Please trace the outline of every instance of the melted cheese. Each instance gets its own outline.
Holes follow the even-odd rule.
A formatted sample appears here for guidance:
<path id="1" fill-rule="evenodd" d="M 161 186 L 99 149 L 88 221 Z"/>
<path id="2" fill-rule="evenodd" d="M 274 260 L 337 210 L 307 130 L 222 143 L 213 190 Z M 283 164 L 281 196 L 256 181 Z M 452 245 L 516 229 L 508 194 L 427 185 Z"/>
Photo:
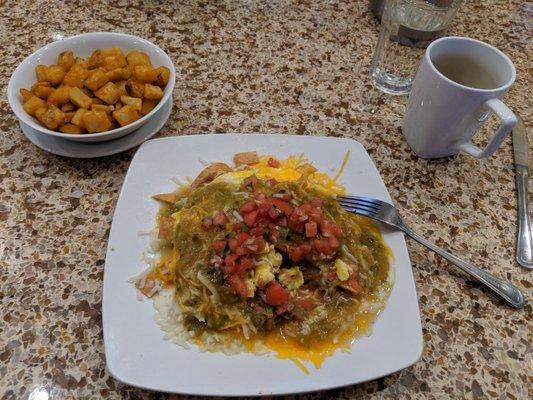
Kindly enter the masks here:
<path id="1" fill-rule="evenodd" d="M 376 315 L 375 313 L 363 313 L 357 316 L 356 322 L 351 329 L 349 329 L 340 334 L 336 342 L 328 341 L 313 340 L 307 346 L 293 338 L 287 337 L 279 330 L 272 331 L 266 336 L 260 339 L 261 343 L 275 353 L 278 358 L 292 360 L 304 373 L 308 374 L 309 370 L 305 363 L 311 363 L 316 369 L 320 368 L 325 359 L 329 357 L 339 349 L 348 351 L 351 345 L 355 340 L 368 332 Z M 255 341 L 248 344 L 248 350 L 253 349 Z"/>

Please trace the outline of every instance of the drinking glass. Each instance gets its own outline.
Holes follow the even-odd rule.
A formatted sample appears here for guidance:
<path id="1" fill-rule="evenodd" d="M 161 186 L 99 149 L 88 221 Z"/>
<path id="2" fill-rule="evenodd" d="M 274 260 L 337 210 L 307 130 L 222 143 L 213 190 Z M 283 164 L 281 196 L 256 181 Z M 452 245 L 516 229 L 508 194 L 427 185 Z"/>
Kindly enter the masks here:
<path id="1" fill-rule="evenodd" d="M 381 29 L 371 66 L 371 78 L 374 85 L 381 90 L 387 93 L 400 95 L 409 93 L 416 70 L 426 47 L 434 40 L 442 36 L 448 27 L 463 0 L 387 0 L 383 12 L 381 23 Z"/>

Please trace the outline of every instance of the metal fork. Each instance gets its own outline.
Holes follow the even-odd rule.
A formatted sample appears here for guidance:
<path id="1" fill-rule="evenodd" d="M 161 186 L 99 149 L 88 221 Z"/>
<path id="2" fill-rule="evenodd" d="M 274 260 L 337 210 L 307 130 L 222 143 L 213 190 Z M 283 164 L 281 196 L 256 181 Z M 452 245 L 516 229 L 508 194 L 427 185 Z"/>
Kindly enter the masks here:
<path id="1" fill-rule="evenodd" d="M 484 285 L 512 306 L 518 309 L 523 307 L 525 303 L 524 297 L 522 293 L 516 286 L 509 282 L 495 277 L 489 273 L 457 257 L 433 244 L 414 232 L 403 222 L 395 208 L 390 204 L 373 198 L 354 196 L 340 196 L 336 199 L 346 211 L 366 216 L 398 229 L 402 231 L 415 240 L 441 256 Z"/>

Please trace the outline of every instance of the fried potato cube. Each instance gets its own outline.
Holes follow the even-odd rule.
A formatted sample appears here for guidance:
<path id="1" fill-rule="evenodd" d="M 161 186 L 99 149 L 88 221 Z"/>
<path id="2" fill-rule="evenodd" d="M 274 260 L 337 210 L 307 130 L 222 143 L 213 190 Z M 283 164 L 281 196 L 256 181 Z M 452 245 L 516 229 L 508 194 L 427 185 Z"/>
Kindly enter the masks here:
<path id="1" fill-rule="evenodd" d="M 106 75 L 109 81 L 116 82 L 116 81 L 120 81 L 128 79 L 131 75 L 131 70 L 127 68 L 117 68 L 115 69 L 107 72 Z"/>
<path id="2" fill-rule="evenodd" d="M 137 65 L 141 65 L 152 66 L 149 56 L 145 53 L 137 50 L 131 50 L 126 56 L 126 57 L 128 64 L 133 66 Z"/>
<path id="3" fill-rule="evenodd" d="M 76 112 L 74 111 L 67 111 L 69 112 L 64 112 L 65 116 L 65 123 L 71 122 L 72 119 Z"/>
<path id="4" fill-rule="evenodd" d="M 39 82 L 45 81 L 45 77 L 46 77 L 45 73 L 47 68 L 45 65 L 37 65 L 35 68 L 36 77 Z"/>
<path id="5" fill-rule="evenodd" d="M 152 111 L 158 103 L 159 101 L 157 100 L 143 99 L 142 103 L 141 114 L 146 115 Z"/>
<path id="6" fill-rule="evenodd" d="M 66 112 L 75 111 L 76 109 L 75 105 L 73 103 L 69 102 L 61 106 L 61 111 Z"/>
<path id="7" fill-rule="evenodd" d="M 83 108 L 79 108 L 72 117 L 70 121 L 71 123 L 81 127 L 84 127 L 83 122 L 83 116 L 88 110 Z"/>
<path id="8" fill-rule="evenodd" d="M 42 107 L 35 110 L 35 116 L 42 124 L 42 118 L 47 109 L 47 107 Z"/>
<path id="9" fill-rule="evenodd" d="M 113 82 L 108 82 L 108 83 L 98 90 L 99 91 L 94 92 L 95 96 L 99 98 L 108 104 L 113 104 L 117 102 L 122 94 L 119 88 L 115 86 Z"/>
<path id="10" fill-rule="evenodd" d="M 63 84 L 74 87 L 82 88 L 86 79 L 87 79 L 89 73 L 88 70 L 77 64 L 74 64 L 65 76 L 63 80 Z"/>
<path id="11" fill-rule="evenodd" d="M 61 66 L 57 65 L 51 65 L 46 68 L 44 72 L 45 76 L 45 81 L 49 81 L 52 86 L 56 86 L 62 82 L 66 74 L 66 72 Z"/>
<path id="12" fill-rule="evenodd" d="M 57 105 L 55 106 L 60 106 L 70 101 L 70 91 L 71 87 L 69 86 L 61 86 L 56 89 L 48 96 L 47 101 L 50 104 Z"/>
<path id="13" fill-rule="evenodd" d="M 150 66 L 142 65 L 135 65 L 133 71 L 133 75 L 136 81 L 143 83 L 150 83 L 156 81 L 159 73 L 157 69 Z"/>
<path id="14" fill-rule="evenodd" d="M 115 69 L 127 67 L 127 63 L 126 59 L 122 54 L 121 56 L 115 55 L 111 55 L 113 56 L 108 56 L 104 58 L 104 61 L 103 66 L 107 71 L 111 71 Z"/>
<path id="15" fill-rule="evenodd" d="M 146 83 L 144 89 L 144 93 L 143 97 L 147 99 L 153 99 L 158 100 L 162 98 L 163 97 L 163 93 L 162 89 L 158 86 L 152 85 L 148 83 Z"/>
<path id="16" fill-rule="evenodd" d="M 27 100 L 24 104 L 23 107 L 26 112 L 30 115 L 34 116 L 37 109 L 47 106 L 46 102 L 38 97 L 34 95 L 32 95 L 32 97 Z"/>
<path id="17" fill-rule="evenodd" d="M 19 91 L 20 94 L 23 100 L 23 102 L 27 102 L 34 94 L 30 91 L 26 89 L 22 88 Z"/>
<path id="18" fill-rule="evenodd" d="M 98 49 L 94 51 L 93 52 L 87 61 L 89 70 L 90 69 L 94 69 L 95 68 L 102 67 L 104 63 L 105 54 L 101 51 L 103 50 Z"/>
<path id="19" fill-rule="evenodd" d="M 158 72 L 158 76 L 156 82 L 157 85 L 162 87 L 166 86 L 169 80 L 170 76 L 170 71 L 167 67 L 163 66 L 161 66 L 156 69 Z"/>
<path id="20" fill-rule="evenodd" d="M 54 92 L 55 89 L 51 86 L 50 82 L 44 81 L 42 82 L 38 82 L 32 86 L 32 93 L 36 95 L 38 97 L 43 99 L 47 99 L 52 92 Z"/>
<path id="21" fill-rule="evenodd" d="M 47 109 L 42 116 L 42 123 L 49 129 L 53 130 L 57 130 L 59 126 L 63 125 L 65 122 L 65 116 L 63 112 L 59 108 L 54 105 L 49 105 Z"/>
<path id="22" fill-rule="evenodd" d="M 116 111 L 123 107 L 123 104 L 119 101 L 114 105 L 115 111 Z"/>
<path id="23" fill-rule="evenodd" d="M 75 59 L 72 51 L 66 51 L 61 53 L 60 53 L 58 57 L 57 64 L 63 68 L 66 71 L 70 70 L 70 69 L 75 63 Z"/>
<path id="24" fill-rule="evenodd" d="M 140 98 L 132 97 L 124 95 L 120 96 L 120 100 L 124 105 L 128 105 L 132 106 L 135 110 L 140 112 L 142 108 L 142 99 Z"/>
<path id="25" fill-rule="evenodd" d="M 84 129 L 81 127 L 70 123 L 66 123 L 60 127 L 60 131 L 63 133 L 72 134 L 80 134 L 84 133 Z"/>
<path id="26" fill-rule="evenodd" d="M 106 105 L 106 103 L 100 99 L 96 97 L 92 97 L 92 103 L 95 104 L 102 105 Z"/>
<path id="27" fill-rule="evenodd" d="M 124 105 L 120 110 L 114 111 L 113 114 L 114 119 L 122 126 L 128 125 L 141 117 L 139 113 L 130 105 Z"/>
<path id="28" fill-rule="evenodd" d="M 108 82 L 109 80 L 105 71 L 100 69 L 96 69 L 98 70 L 90 71 L 88 77 L 85 81 L 85 86 L 89 89 L 93 91 L 97 90 Z"/>
<path id="29" fill-rule="evenodd" d="M 69 97 L 71 102 L 81 108 L 90 108 L 92 101 L 90 97 L 86 94 L 79 88 L 77 87 L 73 87 L 70 91 Z"/>
<path id="30" fill-rule="evenodd" d="M 101 52 L 102 53 L 104 57 L 111 56 L 120 56 L 124 57 L 124 54 L 120 48 L 116 46 L 112 46 L 114 47 L 106 48 L 102 49 Z"/>
<path id="31" fill-rule="evenodd" d="M 126 82 L 126 90 L 128 95 L 132 97 L 135 97 L 142 98 L 144 93 L 144 84 L 130 80 Z"/>
<path id="32" fill-rule="evenodd" d="M 122 81 L 114 82 L 116 86 L 120 89 L 123 95 L 127 95 L 127 91 L 126 86 L 127 81 L 125 80 L 120 80 Z"/>
<path id="33" fill-rule="evenodd" d="M 83 58 L 79 57 L 78 56 L 75 60 L 75 65 L 77 65 L 83 68 L 84 69 L 88 70 L 89 69 L 89 65 L 87 60 Z"/>
<path id="34" fill-rule="evenodd" d="M 91 106 L 91 110 L 98 111 L 103 111 L 109 114 L 113 111 L 114 111 L 114 106 L 98 104 L 92 104 Z"/>
<path id="35" fill-rule="evenodd" d="M 84 128 L 90 133 L 103 132 L 108 130 L 111 126 L 111 121 L 108 116 L 104 111 L 88 111 L 83 114 L 82 120 Z"/>

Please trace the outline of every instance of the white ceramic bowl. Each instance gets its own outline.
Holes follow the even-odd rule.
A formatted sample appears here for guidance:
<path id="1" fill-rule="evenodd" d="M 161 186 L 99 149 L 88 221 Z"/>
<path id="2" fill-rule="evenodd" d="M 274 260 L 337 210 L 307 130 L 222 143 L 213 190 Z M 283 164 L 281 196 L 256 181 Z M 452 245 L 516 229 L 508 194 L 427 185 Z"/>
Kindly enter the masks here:
<path id="1" fill-rule="evenodd" d="M 109 32 L 93 32 L 67 38 L 47 44 L 26 58 L 14 71 L 8 84 L 8 101 L 13 111 L 20 120 L 41 133 L 76 141 L 91 142 L 96 142 L 116 139 L 134 131 L 151 119 L 171 97 L 175 82 L 175 69 L 169 56 L 160 48 L 147 40 L 131 35 Z M 118 46 L 126 53 L 132 50 L 139 50 L 148 54 L 154 67 L 165 66 L 171 71 L 169 81 L 164 90 L 164 96 L 153 110 L 148 114 L 129 125 L 105 132 L 79 135 L 67 134 L 50 130 L 43 126 L 35 119 L 26 113 L 23 107 L 22 99 L 19 93 L 20 88 L 29 89 L 36 81 L 35 66 L 39 64 L 49 64 L 56 63 L 58 55 L 63 51 L 72 50 L 75 56 L 84 57 L 89 57 L 94 50 L 114 46 Z"/>

